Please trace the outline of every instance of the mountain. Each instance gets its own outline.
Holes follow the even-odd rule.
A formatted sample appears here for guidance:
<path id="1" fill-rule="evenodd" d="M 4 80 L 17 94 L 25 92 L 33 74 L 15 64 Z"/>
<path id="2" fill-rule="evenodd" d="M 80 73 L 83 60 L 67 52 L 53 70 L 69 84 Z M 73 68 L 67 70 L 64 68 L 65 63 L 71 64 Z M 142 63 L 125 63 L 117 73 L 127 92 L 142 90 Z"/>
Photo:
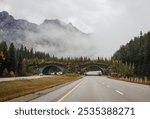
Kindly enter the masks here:
<path id="1" fill-rule="evenodd" d="M 21 44 L 23 44 L 30 48 L 31 47 L 32 47 L 36 50 L 38 50 L 50 53 L 50 54 L 54 54 L 58 56 L 73 56 L 85 54 L 85 53 L 88 47 L 89 48 L 86 42 L 89 42 L 89 35 L 82 32 L 79 29 L 72 25 L 72 23 L 67 24 L 57 19 L 50 20 L 46 19 L 42 24 L 38 25 L 34 23 L 30 23 L 29 21 L 21 19 L 16 19 L 7 12 L 3 11 L 4 12 L 0 12 L 0 40 L 4 40 L 8 42 L 8 43 L 12 42 L 19 46 Z M 73 51 L 76 50 L 73 54 L 72 50 Z"/>
<path id="2" fill-rule="evenodd" d="M 14 16 L 9 15 L 8 12 L 4 11 L 2 12 L 0 12 L 0 38 L 9 42 L 10 40 L 10 42 L 14 42 L 18 40 L 24 40 L 25 38 L 25 33 L 28 32 L 36 32 L 38 27 L 37 25 L 29 22 L 25 20 L 17 20 L 12 17 Z"/>

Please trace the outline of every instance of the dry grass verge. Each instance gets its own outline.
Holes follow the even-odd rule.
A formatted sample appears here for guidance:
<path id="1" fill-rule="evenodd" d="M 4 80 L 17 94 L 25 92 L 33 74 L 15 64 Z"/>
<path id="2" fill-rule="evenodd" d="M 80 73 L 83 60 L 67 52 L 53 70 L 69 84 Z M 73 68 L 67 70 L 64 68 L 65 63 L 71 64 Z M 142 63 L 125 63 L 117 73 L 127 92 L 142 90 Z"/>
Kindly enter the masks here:
<path id="1" fill-rule="evenodd" d="M 4 101 L 12 99 L 18 97 L 33 93 L 35 93 L 35 92 L 50 88 L 63 84 L 69 82 L 74 81 L 79 79 L 81 78 L 77 75 L 63 75 L 65 76 L 60 76 L 45 78 L 38 79 L 26 80 L 19 80 L 3 82 L 0 82 L 0 101 Z"/>

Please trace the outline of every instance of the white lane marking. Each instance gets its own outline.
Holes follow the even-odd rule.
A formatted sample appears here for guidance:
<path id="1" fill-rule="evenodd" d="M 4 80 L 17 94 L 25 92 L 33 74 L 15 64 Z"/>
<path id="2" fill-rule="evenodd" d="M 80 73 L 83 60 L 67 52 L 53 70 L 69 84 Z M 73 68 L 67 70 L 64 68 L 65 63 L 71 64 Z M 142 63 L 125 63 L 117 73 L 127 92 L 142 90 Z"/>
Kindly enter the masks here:
<path id="1" fill-rule="evenodd" d="M 110 88 L 110 86 L 108 85 L 105 87 Z"/>
<path id="2" fill-rule="evenodd" d="M 70 91 L 57 101 L 57 102 L 61 102 L 62 101 L 69 95 L 79 87 L 83 81 L 82 81 L 79 83 L 72 89 Z"/>
<path id="3" fill-rule="evenodd" d="M 123 93 L 117 90 L 115 90 L 116 92 L 122 95 L 125 95 Z"/>

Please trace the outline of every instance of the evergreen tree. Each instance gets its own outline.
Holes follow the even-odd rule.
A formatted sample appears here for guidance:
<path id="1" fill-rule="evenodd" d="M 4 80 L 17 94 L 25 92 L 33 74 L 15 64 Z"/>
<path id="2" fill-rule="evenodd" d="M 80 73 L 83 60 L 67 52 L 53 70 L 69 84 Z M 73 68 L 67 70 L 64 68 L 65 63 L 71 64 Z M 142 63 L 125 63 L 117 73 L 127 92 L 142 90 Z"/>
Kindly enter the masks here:
<path id="1" fill-rule="evenodd" d="M 22 55 L 19 55 L 18 63 L 17 72 L 19 76 L 22 76 L 23 74 L 23 60 Z"/>
<path id="2" fill-rule="evenodd" d="M 4 40 L 2 43 L 1 41 L 0 47 L 0 51 L 2 51 L 5 59 L 5 57 L 6 57 L 8 52 L 8 48 L 6 42 Z"/>
<path id="3" fill-rule="evenodd" d="M 150 79 L 150 31 L 147 35 L 146 40 L 145 46 L 146 44 L 145 48 L 145 52 L 144 61 L 144 65 L 143 65 L 145 69 L 145 73 L 144 74 L 148 76 Z"/>
<path id="4" fill-rule="evenodd" d="M 126 63 L 129 65 L 134 66 L 134 74 L 139 77 L 143 77 L 147 76 L 150 80 L 150 32 L 147 33 L 143 35 L 143 33 L 141 32 L 139 37 L 136 37 L 128 43 L 120 48 L 117 52 L 113 55 L 112 60 L 119 60 L 123 62 L 124 63 L 128 62 Z"/>
<path id="5" fill-rule="evenodd" d="M 9 49 L 9 55 L 10 63 L 9 70 L 14 72 L 15 74 L 16 72 L 16 48 L 15 48 L 13 43 L 11 43 Z"/>
<path id="6" fill-rule="evenodd" d="M 34 57 L 33 53 L 34 55 L 33 50 L 33 48 L 31 48 L 30 53 L 30 58 L 32 59 Z"/>

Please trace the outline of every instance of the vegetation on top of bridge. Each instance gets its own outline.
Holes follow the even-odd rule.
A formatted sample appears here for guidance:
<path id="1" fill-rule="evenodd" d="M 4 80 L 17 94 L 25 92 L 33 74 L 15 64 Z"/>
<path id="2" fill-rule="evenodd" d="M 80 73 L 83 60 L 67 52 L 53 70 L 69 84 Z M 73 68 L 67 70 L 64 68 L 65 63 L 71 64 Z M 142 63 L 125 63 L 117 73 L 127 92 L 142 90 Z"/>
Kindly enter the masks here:
<path id="1" fill-rule="evenodd" d="M 42 67 L 50 65 L 57 65 L 62 67 L 66 67 L 67 65 L 59 63 L 55 63 L 57 62 L 53 63 L 55 62 L 51 63 L 44 63 L 36 65 L 39 67 Z M 34 66 L 34 64 L 30 65 L 28 66 Z"/>
<path id="2" fill-rule="evenodd" d="M 89 63 L 85 64 L 82 64 L 78 66 L 81 67 L 81 68 L 87 66 L 91 66 L 89 65 L 94 66 L 100 66 L 102 68 L 107 68 L 111 65 L 99 63 Z"/>

